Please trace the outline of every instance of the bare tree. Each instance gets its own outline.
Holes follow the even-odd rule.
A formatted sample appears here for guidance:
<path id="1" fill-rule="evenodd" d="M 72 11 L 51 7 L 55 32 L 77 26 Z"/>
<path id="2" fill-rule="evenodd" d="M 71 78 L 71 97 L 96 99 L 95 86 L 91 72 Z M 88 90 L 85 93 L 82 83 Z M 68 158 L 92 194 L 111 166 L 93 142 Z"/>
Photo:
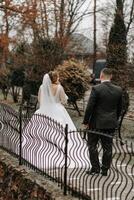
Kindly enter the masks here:
<path id="1" fill-rule="evenodd" d="M 101 11 L 101 22 L 103 30 L 103 43 L 106 48 L 107 48 L 109 37 L 109 33 L 112 23 L 113 23 L 114 15 L 116 7 L 115 1 L 109 1 L 102 7 L 104 8 L 100 7 Z M 128 43 L 128 48 L 130 47 L 134 40 L 133 41 L 134 35 L 134 0 L 126 1 L 128 0 L 124 0 L 122 1 L 123 5 L 123 11 L 124 21 L 126 26 L 126 30 Z"/>
<path id="2" fill-rule="evenodd" d="M 45 21 L 41 21 L 43 22 L 41 23 L 45 25 L 44 27 L 47 31 L 47 36 L 54 37 L 62 43 L 62 41 L 64 46 L 66 43 L 66 38 L 74 32 L 82 20 L 84 16 L 91 14 L 93 12 L 89 12 L 89 8 L 83 8 L 84 10 L 80 12 L 81 8 L 85 4 L 86 0 L 59 0 L 50 0 L 49 2 L 47 1 L 42 0 L 40 6 L 43 2 L 44 8 L 44 10 L 43 15 L 45 12 Z M 39 11 L 39 15 L 41 14 Z M 48 28 L 45 27 L 49 27 L 49 31 Z M 37 20 L 40 21 L 42 20 Z"/>
<path id="3" fill-rule="evenodd" d="M 31 0 L 25 0 L 21 2 L 17 1 L 14 1 L 14 4 L 11 0 L 8 1 L 4 0 L 0 4 L 0 8 L 5 14 L 6 16 L 6 9 L 8 13 L 8 18 L 11 18 L 11 13 L 15 16 L 17 21 L 16 26 L 16 30 L 17 34 L 16 34 L 18 37 L 22 37 L 21 36 L 25 38 L 27 33 L 29 32 L 30 40 L 31 38 L 34 40 L 39 37 L 55 38 L 57 40 L 64 46 L 66 45 L 69 36 L 76 30 L 80 23 L 83 19 L 87 15 L 94 13 L 89 11 L 89 7 L 85 7 L 86 0 Z"/>

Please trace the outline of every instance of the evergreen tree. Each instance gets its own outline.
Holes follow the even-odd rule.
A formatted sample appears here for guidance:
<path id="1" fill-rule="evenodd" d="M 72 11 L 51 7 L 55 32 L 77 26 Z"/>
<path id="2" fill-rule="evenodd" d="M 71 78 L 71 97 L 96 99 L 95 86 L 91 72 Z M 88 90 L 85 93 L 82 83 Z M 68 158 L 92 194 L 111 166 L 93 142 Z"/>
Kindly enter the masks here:
<path id="1" fill-rule="evenodd" d="M 127 91 L 128 75 L 126 66 L 127 62 L 127 33 L 125 24 L 124 20 L 123 9 L 123 1 L 121 0 L 116 0 L 116 9 L 114 21 L 113 25 L 112 25 L 109 37 L 109 40 L 107 52 L 107 67 L 112 68 L 113 70 L 113 82 L 119 85 L 123 88 L 125 98 L 123 98 L 124 102 L 124 109 L 127 111 L 129 103 L 129 99 L 127 93 Z"/>

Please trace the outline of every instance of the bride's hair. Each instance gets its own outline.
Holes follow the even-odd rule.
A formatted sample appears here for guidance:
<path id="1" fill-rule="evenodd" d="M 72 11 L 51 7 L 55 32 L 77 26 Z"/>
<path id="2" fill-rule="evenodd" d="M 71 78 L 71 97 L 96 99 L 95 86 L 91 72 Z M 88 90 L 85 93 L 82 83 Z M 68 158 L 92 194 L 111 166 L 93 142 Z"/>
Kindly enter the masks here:
<path id="1" fill-rule="evenodd" d="M 58 72 L 56 71 L 50 71 L 48 74 L 50 78 L 52 83 L 56 83 L 59 76 Z"/>

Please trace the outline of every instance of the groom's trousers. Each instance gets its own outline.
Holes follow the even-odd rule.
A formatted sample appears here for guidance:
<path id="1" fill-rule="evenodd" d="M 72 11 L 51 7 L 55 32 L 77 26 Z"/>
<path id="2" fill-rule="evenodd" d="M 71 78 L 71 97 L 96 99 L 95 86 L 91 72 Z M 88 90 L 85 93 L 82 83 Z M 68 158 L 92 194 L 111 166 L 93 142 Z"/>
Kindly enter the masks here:
<path id="1" fill-rule="evenodd" d="M 103 170 L 108 170 L 110 167 L 112 159 L 112 150 L 113 138 L 112 136 L 115 130 L 112 129 L 108 130 L 104 129 L 106 130 L 101 130 L 101 132 L 108 136 L 106 136 L 97 134 L 93 133 L 95 134 L 89 132 L 88 135 L 88 145 L 90 161 L 93 169 L 98 170 L 100 170 L 100 166 Z M 100 141 L 103 151 L 101 167 L 100 164 L 99 157 L 98 146 L 98 142 Z M 95 130 L 98 132 L 100 132 L 100 130 Z M 107 137 L 110 136 L 112 137 Z"/>

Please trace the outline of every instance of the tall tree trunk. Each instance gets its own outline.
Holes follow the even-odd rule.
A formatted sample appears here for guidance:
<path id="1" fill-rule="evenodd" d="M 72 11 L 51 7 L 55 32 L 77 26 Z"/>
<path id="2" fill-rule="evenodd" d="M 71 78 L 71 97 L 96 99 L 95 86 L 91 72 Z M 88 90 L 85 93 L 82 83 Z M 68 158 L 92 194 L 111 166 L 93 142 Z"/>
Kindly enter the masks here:
<path id="1" fill-rule="evenodd" d="M 6 68 L 6 66 L 8 55 L 9 49 L 8 51 L 9 43 L 9 29 L 8 14 L 9 16 L 7 8 L 5 6 L 4 13 L 5 27 L 5 32 L 4 30 L 2 34 L 3 46 L 2 59 L 2 63 L 1 63 L 3 68 Z M 6 3 L 6 6 L 8 6 L 8 3 Z"/>
<path id="2" fill-rule="evenodd" d="M 96 60 L 96 51 L 97 47 L 96 42 L 96 0 L 94 0 L 94 13 L 93 11 L 94 15 L 94 18 L 93 16 L 94 20 L 94 24 L 93 35 L 94 41 L 93 39 L 94 43 L 94 47 L 93 60 L 93 72 L 94 74 Z"/>
<path id="3" fill-rule="evenodd" d="M 64 40 L 63 42 L 64 30 L 64 16 L 65 4 L 64 0 L 61 0 L 60 9 L 60 19 L 59 26 L 60 24 L 59 31 L 59 37 L 61 45 L 62 47 L 64 42 Z"/>

